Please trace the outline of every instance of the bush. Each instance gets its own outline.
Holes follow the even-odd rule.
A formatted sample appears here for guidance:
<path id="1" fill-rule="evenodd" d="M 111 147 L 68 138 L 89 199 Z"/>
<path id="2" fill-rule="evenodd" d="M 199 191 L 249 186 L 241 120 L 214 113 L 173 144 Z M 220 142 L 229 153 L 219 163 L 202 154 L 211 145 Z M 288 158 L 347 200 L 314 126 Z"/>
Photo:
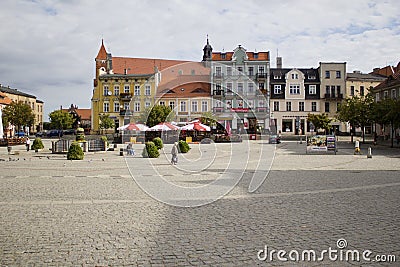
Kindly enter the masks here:
<path id="1" fill-rule="evenodd" d="M 182 140 L 180 140 L 178 144 L 179 152 L 182 153 L 187 153 L 190 149 L 190 148 L 187 142 L 186 142 Z"/>
<path id="2" fill-rule="evenodd" d="M 161 138 L 159 137 L 157 137 L 153 139 L 153 142 L 156 146 L 158 150 L 162 149 L 163 147 L 163 142 Z"/>
<path id="3" fill-rule="evenodd" d="M 143 149 L 142 156 L 146 158 L 158 158 L 160 154 L 154 142 L 146 142 L 145 144 L 145 148 Z"/>
<path id="4" fill-rule="evenodd" d="M 83 160 L 84 156 L 84 155 L 83 151 L 78 142 L 72 142 L 72 143 L 68 150 L 67 157 L 68 160 Z"/>
<path id="5" fill-rule="evenodd" d="M 41 139 L 42 138 L 35 138 L 31 147 L 32 150 L 43 149 L 44 147 L 43 143 Z"/>

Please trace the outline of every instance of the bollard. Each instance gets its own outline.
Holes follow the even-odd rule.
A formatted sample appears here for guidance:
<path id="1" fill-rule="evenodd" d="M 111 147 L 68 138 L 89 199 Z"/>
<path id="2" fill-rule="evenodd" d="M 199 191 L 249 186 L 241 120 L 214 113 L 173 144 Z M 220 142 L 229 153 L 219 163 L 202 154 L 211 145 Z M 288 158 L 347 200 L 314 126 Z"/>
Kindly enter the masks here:
<path id="1" fill-rule="evenodd" d="M 368 149 L 367 158 L 372 158 L 372 149 L 370 146 Z"/>
<path id="2" fill-rule="evenodd" d="M 120 148 L 120 156 L 123 156 L 123 148 Z"/>

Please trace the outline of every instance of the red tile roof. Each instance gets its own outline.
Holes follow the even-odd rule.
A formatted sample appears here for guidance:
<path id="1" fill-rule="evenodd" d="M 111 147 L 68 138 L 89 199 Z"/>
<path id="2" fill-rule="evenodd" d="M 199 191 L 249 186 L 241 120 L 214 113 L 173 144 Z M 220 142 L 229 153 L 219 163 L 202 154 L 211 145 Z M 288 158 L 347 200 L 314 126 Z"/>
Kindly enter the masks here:
<path id="1" fill-rule="evenodd" d="M 78 108 L 80 109 L 74 109 L 81 118 L 81 120 L 91 120 L 91 109 L 84 109 Z M 62 109 L 62 111 L 69 112 L 69 109 Z"/>
<path id="2" fill-rule="evenodd" d="M 0 104 L 7 105 L 8 105 L 13 101 L 9 98 L 8 98 L 6 94 L 1 92 L 0 93 Z"/>
<path id="3" fill-rule="evenodd" d="M 246 52 L 249 61 L 268 61 L 269 59 L 269 52 L 257 52 L 259 53 L 251 52 Z M 234 53 L 232 52 L 228 52 L 224 53 L 220 52 L 213 52 L 212 55 L 212 60 L 219 61 L 231 61 Z M 256 59 L 254 56 L 255 54 L 259 56 Z M 225 58 L 223 60 L 222 55 L 225 54 Z"/>
<path id="4" fill-rule="evenodd" d="M 159 71 L 161 71 L 173 66 L 184 63 L 188 62 L 190 61 L 172 60 L 159 59 L 139 58 L 116 57 L 112 57 L 112 62 L 113 70 L 114 74 L 125 74 L 124 70 L 127 69 L 127 74 L 151 74 L 155 73 L 155 67 L 157 67 Z"/>
<path id="5" fill-rule="evenodd" d="M 209 97 L 211 94 L 211 86 L 209 82 L 192 82 L 190 83 L 182 84 L 172 88 L 167 88 L 163 90 L 158 90 L 157 93 L 157 98 L 182 98 L 205 97 Z"/>

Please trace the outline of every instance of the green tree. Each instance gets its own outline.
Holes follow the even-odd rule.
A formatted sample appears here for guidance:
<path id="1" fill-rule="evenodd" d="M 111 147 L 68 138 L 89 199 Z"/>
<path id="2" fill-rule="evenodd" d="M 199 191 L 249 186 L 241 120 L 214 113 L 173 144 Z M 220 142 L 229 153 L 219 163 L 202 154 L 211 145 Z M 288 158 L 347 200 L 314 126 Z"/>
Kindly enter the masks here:
<path id="1" fill-rule="evenodd" d="M 100 122 L 99 126 L 102 131 L 104 131 L 104 129 L 108 129 L 113 128 L 115 124 L 113 119 L 110 118 L 108 114 L 105 114 L 100 116 Z"/>
<path id="2" fill-rule="evenodd" d="M 353 136 L 355 132 L 355 127 L 361 127 L 362 130 L 363 142 L 365 142 L 365 126 L 370 125 L 372 121 L 372 116 L 371 111 L 374 100 L 371 94 L 367 94 L 366 96 L 354 96 L 350 98 L 347 98 L 339 105 L 337 114 L 336 116 L 339 121 L 346 122 L 350 123 L 352 131 L 351 136 L 351 142 L 353 142 Z"/>
<path id="3" fill-rule="evenodd" d="M 52 128 L 62 130 L 67 129 L 72 127 L 73 120 L 73 116 L 67 112 L 62 110 L 55 110 L 49 114 L 50 122 Z"/>
<path id="4" fill-rule="evenodd" d="M 313 114 L 309 113 L 307 119 L 309 122 L 313 123 L 314 126 L 316 130 L 321 129 L 323 129 L 325 133 L 330 129 L 332 128 L 331 121 L 332 123 L 332 119 L 330 119 L 326 113 L 320 114 Z"/>
<path id="5" fill-rule="evenodd" d="M 390 125 L 391 129 L 391 148 L 394 144 L 394 137 L 396 128 L 400 127 L 400 100 L 390 99 L 385 99 L 378 102 L 372 103 L 371 114 L 371 120 L 379 124 L 383 127 L 385 125 Z"/>
<path id="6" fill-rule="evenodd" d="M 152 127 L 162 122 L 169 122 L 173 120 L 174 118 L 174 114 L 169 106 L 159 105 L 154 105 L 156 106 L 146 108 L 140 117 L 140 121 L 147 125 L 147 126 Z"/>
<path id="7" fill-rule="evenodd" d="M 200 119 L 201 123 L 207 125 L 211 127 L 217 125 L 217 119 L 214 114 L 210 111 L 208 111 L 203 113 Z"/>
<path id="8" fill-rule="evenodd" d="M 10 123 L 15 126 L 16 126 L 17 130 L 20 131 L 22 126 L 29 126 L 29 127 L 33 126 L 34 122 L 34 118 L 35 118 L 32 110 L 30 106 L 26 104 L 21 101 L 19 102 L 15 102 L 13 101 L 7 106 L 2 110 L 3 114 L 3 122 L 5 126 L 9 123 Z"/>

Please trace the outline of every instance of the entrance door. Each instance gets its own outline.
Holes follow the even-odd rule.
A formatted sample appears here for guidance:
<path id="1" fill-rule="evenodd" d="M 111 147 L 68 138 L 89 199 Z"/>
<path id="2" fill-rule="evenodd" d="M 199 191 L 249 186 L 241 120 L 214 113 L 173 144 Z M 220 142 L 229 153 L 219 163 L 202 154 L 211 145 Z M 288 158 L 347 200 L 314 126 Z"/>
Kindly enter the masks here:
<path id="1" fill-rule="evenodd" d="M 249 122 L 248 130 L 248 134 L 256 134 L 257 132 L 257 119 L 255 118 L 248 118 L 248 124 Z"/>

